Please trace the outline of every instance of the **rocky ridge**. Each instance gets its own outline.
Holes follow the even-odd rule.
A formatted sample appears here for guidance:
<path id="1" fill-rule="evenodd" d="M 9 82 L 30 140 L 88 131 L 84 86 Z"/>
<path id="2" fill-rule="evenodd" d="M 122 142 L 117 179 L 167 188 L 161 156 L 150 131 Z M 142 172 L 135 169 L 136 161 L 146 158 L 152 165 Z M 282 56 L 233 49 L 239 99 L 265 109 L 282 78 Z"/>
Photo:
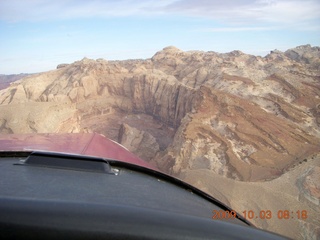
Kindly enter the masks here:
<path id="1" fill-rule="evenodd" d="M 12 82 L 17 81 L 27 76 L 30 76 L 30 74 L 26 74 L 20 73 L 22 74 L 12 74 L 10 75 L 0 74 L 0 90 L 9 87 Z"/>
<path id="2" fill-rule="evenodd" d="M 308 166 L 311 158 L 320 152 L 320 48 L 305 45 L 282 52 L 276 50 L 264 57 L 250 55 L 237 51 L 228 53 L 204 52 L 198 51 L 184 52 L 175 47 L 168 47 L 156 53 L 151 59 L 141 60 L 109 61 L 102 59 L 93 60 L 85 58 L 70 64 L 60 64 L 56 70 L 28 76 L 0 91 L 0 133 L 91 132 L 98 132 L 124 145 L 131 151 L 168 173 L 194 184 L 213 195 L 218 195 L 221 200 L 239 207 L 232 199 L 242 194 L 231 195 L 219 188 L 213 189 L 200 183 L 209 181 L 203 178 L 210 175 L 214 180 L 222 183 L 225 179 L 234 185 L 245 186 L 266 186 L 270 183 L 280 184 L 293 171 L 301 166 Z M 313 211 L 318 211 L 320 189 L 316 182 L 319 175 L 319 168 L 303 169 L 302 177 L 292 178 L 296 187 L 290 194 L 307 205 Z M 296 227 L 307 236 L 317 236 L 319 229 L 315 227 L 314 221 L 301 221 Z M 269 225 L 264 222 L 258 222 L 257 226 L 280 232 L 274 223 Z M 249 194 L 243 186 L 243 195 Z"/>
<path id="3" fill-rule="evenodd" d="M 69 121 L 77 125 L 72 127 L 61 127 L 43 129 L 29 126 L 17 132 L 57 131 L 62 128 L 68 131 L 98 131 L 115 140 L 119 140 L 118 134 L 121 126 L 132 127 L 149 135 L 159 147 L 147 158 L 166 172 L 179 176 L 180 169 L 210 169 L 217 174 L 244 181 L 259 181 L 279 176 L 294 164 L 319 151 L 320 139 L 320 89 L 319 48 L 306 45 L 285 52 L 273 51 L 265 57 L 254 56 L 235 51 L 224 54 L 213 52 L 184 52 L 174 47 L 168 47 L 157 53 L 151 59 L 143 60 L 113 61 L 85 59 L 68 65 L 64 64 L 56 70 L 27 77 L 20 83 L 14 84 L 1 92 L 0 101 L 2 108 L 16 104 L 29 105 L 35 103 L 45 106 L 55 104 L 59 106 L 74 106 L 75 111 Z M 11 119 L 8 114 L 2 116 L 2 132 L 16 132 L 15 127 L 9 127 Z M 128 114 L 144 114 L 140 120 L 128 119 Z M 144 144 L 135 144 L 137 148 L 146 148 Z M 98 126 L 99 118 L 106 122 Z M 127 138 L 125 145 L 129 145 L 128 136 L 121 139 Z M 143 155 L 146 150 L 136 150 Z"/>

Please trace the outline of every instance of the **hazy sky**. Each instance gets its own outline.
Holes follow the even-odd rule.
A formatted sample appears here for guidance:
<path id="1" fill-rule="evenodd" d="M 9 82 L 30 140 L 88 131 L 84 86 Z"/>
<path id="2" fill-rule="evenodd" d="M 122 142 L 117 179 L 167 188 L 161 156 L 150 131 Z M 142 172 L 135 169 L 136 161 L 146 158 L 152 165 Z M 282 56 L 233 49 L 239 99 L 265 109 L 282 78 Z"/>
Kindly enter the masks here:
<path id="1" fill-rule="evenodd" d="M 84 57 L 93 58 L 104 58 L 109 60 L 135 58 L 150 58 L 158 51 L 167 46 L 173 45 L 183 50 L 198 50 L 222 52 L 228 52 L 234 50 L 240 50 L 246 53 L 265 56 L 271 49 L 285 50 L 300 45 L 308 44 L 320 46 L 320 0 L 146 0 L 0 0 L 0 74 L 41 72 L 53 69 L 60 63 L 71 63 Z"/>

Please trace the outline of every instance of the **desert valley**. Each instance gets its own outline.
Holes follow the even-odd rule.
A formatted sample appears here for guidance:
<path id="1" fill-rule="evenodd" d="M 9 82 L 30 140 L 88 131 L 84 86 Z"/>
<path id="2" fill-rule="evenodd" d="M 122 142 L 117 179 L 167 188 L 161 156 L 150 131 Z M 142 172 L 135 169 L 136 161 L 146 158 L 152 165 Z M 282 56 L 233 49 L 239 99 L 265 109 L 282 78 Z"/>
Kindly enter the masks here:
<path id="1" fill-rule="evenodd" d="M 320 47 L 304 45 L 283 52 L 276 50 L 264 57 L 251 55 L 238 51 L 226 53 L 191 51 L 186 52 L 174 47 L 166 47 L 149 59 L 110 61 L 103 59 L 96 60 L 85 58 L 70 64 L 59 64 L 55 70 L 29 75 L 21 75 L 19 80 L 13 77 L 8 80 L 1 80 L 0 101 L 0 134 L 23 133 L 75 133 L 96 132 L 118 142 L 137 155 L 166 173 L 181 179 L 201 189 L 239 212 L 269 210 L 274 214 L 269 220 L 250 219 L 256 226 L 295 239 L 320 239 Z M 308 218 L 279 219 L 276 214 L 280 210 L 287 210 L 294 212 L 306 210 Z"/>

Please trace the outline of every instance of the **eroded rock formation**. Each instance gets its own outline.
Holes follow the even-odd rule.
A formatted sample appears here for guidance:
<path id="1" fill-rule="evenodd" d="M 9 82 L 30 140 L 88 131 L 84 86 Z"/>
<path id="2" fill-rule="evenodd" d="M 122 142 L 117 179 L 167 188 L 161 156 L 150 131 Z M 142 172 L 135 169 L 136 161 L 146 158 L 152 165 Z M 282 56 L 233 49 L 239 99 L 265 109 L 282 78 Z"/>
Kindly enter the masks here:
<path id="1" fill-rule="evenodd" d="M 302 164 L 320 151 L 320 48 L 306 45 L 282 52 L 276 50 L 264 57 L 250 55 L 237 51 L 223 54 L 214 52 L 185 52 L 173 47 L 168 47 L 156 53 L 151 59 L 118 61 L 94 60 L 85 58 L 71 64 L 59 65 L 56 70 L 28 76 L 0 91 L 0 133 L 75 132 L 97 132 L 121 143 L 134 153 L 157 166 L 163 171 L 192 183 L 236 207 L 246 206 L 244 202 L 234 202 L 233 198 L 242 194 L 232 195 L 217 187 L 212 190 L 211 186 L 203 183 L 213 175 L 216 182 L 226 178 L 233 184 L 239 181 L 255 182 L 265 187 L 261 181 L 278 182 L 286 182 L 283 176 Z M 315 213 L 319 212 L 319 187 L 315 180 L 319 174 L 319 169 L 313 166 L 310 171 L 305 168 L 292 193 L 296 201 L 302 201 Z M 319 229 L 315 228 L 313 221 L 300 220 L 301 224 L 295 226 L 307 235 L 317 236 Z M 259 226 L 266 227 L 279 232 L 276 223 L 269 224 L 257 222 Z M 243 194 L 249 194 L 243 187 Z"/>
<path id="2" fill-rule="evenodd" d="M 159 148 L 151 147 L 147 159 L 158 165 L 163 170 L 177 176 L 182 169 L 209 169 L 218 174 L 239 180 L 252 181 L 269 179 L 279 176 L 291 166 L 319 150 L 320 141 L 319 120 L 320 90 L 319 48 L 306 45 L 285 52 L 273 51 L 264 58 L 245 54 L 239 51 L 222 54 L 214 52 L 184 52 L 174 47 L 168 47 L 157 53 L 151 59 L 143 60 L 113 61 L 84 59 L 49 72 L 30 76 L 6 89 L 1 91 L 0 103 L 4 109 L 15 104 L 25 104 L 26 109 L 34 104 L 44 106 L 50 103 L 59 106 L 75 106 L 76 113 L 72 112 L 66 120 L 64 112 L 54 113 L 59 120 L 53 128 L 54 120 L 45 128 L 32 124 L 17 130 L 12 125 L 12 118 L 7 114 L 2 114 L 2 132 L 59 131 L 63 129 L 69 131 L 98 131 L 117 141 L 119 129 L 132 127 L 131 135 L 142 134 L 159 143 Z M 123 144 L 134 148 L 140 156 L 144 156 L 148 149 L 143 142 L 129 143 L 137 140 L 128 134 Z M 145 114 L 141 120 L 124 118 L 131 114 Z M 74 125 L 68 128 L 60 126 L 62 120 Z M 20 120 L 28 123 L 34 114 L 30 114 Z M 152 125 L 147 130 L 146 122 Z M 161 126 L 154 129 L 155 124 Z M 39 106 L 39 112 L 44 111 Z"/>

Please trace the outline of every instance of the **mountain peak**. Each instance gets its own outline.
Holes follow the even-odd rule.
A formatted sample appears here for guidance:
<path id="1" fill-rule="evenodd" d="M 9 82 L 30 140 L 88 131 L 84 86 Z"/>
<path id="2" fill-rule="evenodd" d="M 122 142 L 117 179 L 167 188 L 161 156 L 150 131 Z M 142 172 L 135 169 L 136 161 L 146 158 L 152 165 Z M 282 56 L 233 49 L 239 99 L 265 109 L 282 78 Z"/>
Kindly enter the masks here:
<path id="1" fill-rule="evenodd" d="M 320 60 L 320 47 L 314 46 L 316 47 L 313 47 L 309 44 L 305 44 L 307 45 L 303 45 L 290 49 L 289 49 L 283 54 L 289 58 L 295 61 L 306 64 L 309 64 L 319 68 Z"/>
<path id="2" fill-rule="evenodd" d="M 178 48 L 174 46 L 168 46 L 162 49 L 164 50 L 161 51 L 174 52 L 179 52 L 183 51 Z"/>

